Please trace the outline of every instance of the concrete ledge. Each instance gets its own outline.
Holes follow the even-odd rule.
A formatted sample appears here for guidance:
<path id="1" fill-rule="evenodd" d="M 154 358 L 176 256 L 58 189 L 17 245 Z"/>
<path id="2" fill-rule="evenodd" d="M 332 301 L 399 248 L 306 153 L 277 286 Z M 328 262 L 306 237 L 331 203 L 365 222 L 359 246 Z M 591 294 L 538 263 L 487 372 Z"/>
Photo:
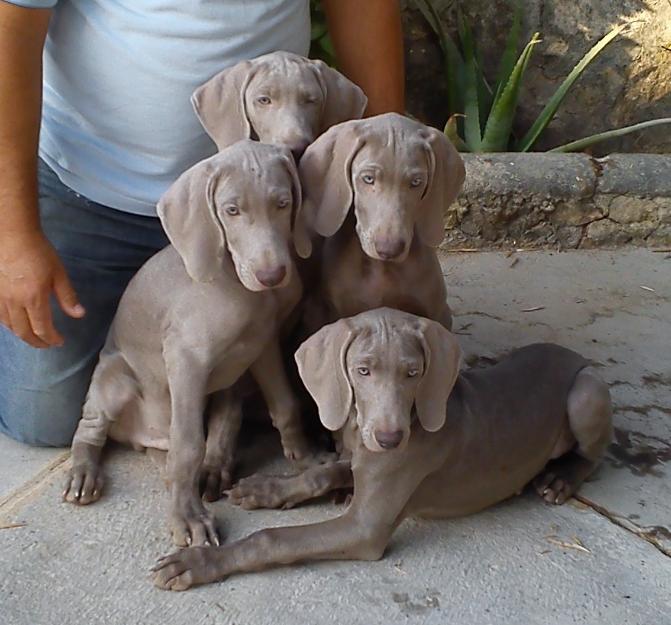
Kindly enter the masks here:
<path id="1" fill-rule="evenodd" d="M 671 246 L 671 155 L 619 154 L 598 159 L 582 154 L 534 153 L 502 153 L 498 154 L 464 154 L 467 174 L 464 188 L 459 198 L 445 213 L 446 234 L 443 249 L 475 248 L 490 249 L 509 247 L 578 249 L 628 245 L 657 248 Z"/>

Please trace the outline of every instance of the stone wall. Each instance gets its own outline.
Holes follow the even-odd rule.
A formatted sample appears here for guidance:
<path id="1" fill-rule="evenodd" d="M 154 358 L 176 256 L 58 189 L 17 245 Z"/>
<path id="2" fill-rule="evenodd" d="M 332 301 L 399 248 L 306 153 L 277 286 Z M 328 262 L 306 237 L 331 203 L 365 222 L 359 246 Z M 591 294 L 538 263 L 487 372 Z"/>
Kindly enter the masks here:
<path id="1" fill-rule="evenodd" d="M 505 154 L 464 155 L 467 173 L 464 188 L 456 203 L 447 209 L 445 216 L 446 234 L 443 249 L 543 248 L 548 247 L 564 249 L 607 247 L 630 245 L 663 248 L 671 247 L 671 157 L 651 154 L 614 155 L 599 159 L 583 154 Z"/>
<path id="2" fill-rule="evenodd" d="M 671 0 L 522 0 L 524 17 L 523 40 L 527 42 L 533 32 L 540 31 L 543 41 L 536 49 L 526 77 L 519 113 L 520 131 L 527 129 L 558 85 L 587 50 L 614 25 L 633 20 L 643 20 L 609 46 L 574 86 L 555 119 L 535 148 L 542 150 L 594 133 L 654 118 L 671 116 Z M 446 95 L 440 51 L 435 37 L 410 0 L 404 0 L 409 112 L 428 123 L 442 128 L 446 116 Z M 483 51 L 485 70 L 493 78 L 511 19 L 510 0 L 460 0 Z M 614 152 L 671 152 L 671 126 L 664 126 L 603 144 L 594 150 L 598 154 Z M 434 0 L 448 29 L 454 34 L 456 0 Z"/>

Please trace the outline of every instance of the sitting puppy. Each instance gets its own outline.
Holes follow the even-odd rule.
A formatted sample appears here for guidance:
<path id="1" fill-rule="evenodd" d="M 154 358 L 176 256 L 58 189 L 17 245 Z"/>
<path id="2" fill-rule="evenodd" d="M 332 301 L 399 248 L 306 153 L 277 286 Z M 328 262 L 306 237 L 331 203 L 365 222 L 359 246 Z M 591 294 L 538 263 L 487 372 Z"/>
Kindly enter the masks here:
<path id="1" fill-rule="evenodd" d="M 435 249 L 444 237 L 443 213 L 455 199 L 464 181 L 464 165 L 458 153 L 443 133 L 397 114 L 384 114 L 376 117 L 342 123 L 332 128 L 314 142 L 304 154 L 299 168 L 304 194 L 304 219 L 307 226 L 326 239 L 321 250 L 321 279 L 316 296 L 306 307 L 306 326 L 313 332 L 326 323 L 381 306 L 396 308 L 441 322 L 446 328 L 451 329 L 451 313 L 447 304 L 444 280 Z M 300 239 L 299 254 L 306 255 L 311 251 L 309 240 L 305 246 Z"/>
<path id="2" fill-rule="evenodd" d="M 292 460 L 306 457 L 308 450 L 300 423 L 299 407 L 288 385 L 279 346 L 280 328 L 301 298 L 302 288 L 291 256 L 292 224 L 302 199 L 295 163 L 288 149 L 244 140 L 187 170 L 159 200 L 158 214 L 172 244 L 151 258 L 131 281 L 120 303 L 92 381 L 72 447 L 73 465 L 63 497 L 71 503 L 87 504 L 98 499 L 101 492 L 100 453 L 107 436 L 138 448 L 168 450 L 167 467 L 171 493 L 170 528 L 176 545 L 219 543 L 212 517 L 202 503 L 198 489 L 199 472 L 204 459 L 220 458 L 216 468 L 226 481 L 240 417 L 230 389 L 248 369 L 264 395 L 271 417 L 280 434 L 285 455 Z M 209 411 L 207 454 L 203 415 Z"/>
<path id="3" fill-rule="evenodd" d="M 353 500 L 342 516 L 317 524 L 261 530 L 238 542 L 218 548 L 188 549 L 161 559 L 154 569 L 156 586 L 181 591 L 192 585 L 220 580 L 231 574 L 313 559 L 380 559 L 396 526 L 407 516 L 454 517 L 474 513 L 514 495 L 533 479 L 547 501 L 562 504 L 594 469 L 611 437 L 611 403 L 608 389 L 581 355 L 553 344 L 538 344 L 519 349 L 492 367 L 459 373 L 461 351 L 454 336 L 438 323 L 390 309 L 378 309 L 326 326 L 302 345 L 296 356 L 302 378 L 318 405 L 324 426 L 332 430 L 343 428 L 344 443 L 351 452 L 352 480 L 347 463 L 318 469 L 305 480 L 306 491 L 311 484 L 314 494 L 353 483 Z"/>
<path id="4" fill-rule="evenodd" d="M 359 87 L 321 61 L 308 59 L 292 53 L 280 51 L 261 56 L 249 61 L 243 61 L 222 71 L 196 90 L 192 97 L 192 104 L 203 126 L 220 150 L 243 138 L 257 139 L 263 142 L 289 147 L 297 161 L 309 144 L 328 128 L 340 122 L 362 117 L 367 104 L 367 98 Z"/>

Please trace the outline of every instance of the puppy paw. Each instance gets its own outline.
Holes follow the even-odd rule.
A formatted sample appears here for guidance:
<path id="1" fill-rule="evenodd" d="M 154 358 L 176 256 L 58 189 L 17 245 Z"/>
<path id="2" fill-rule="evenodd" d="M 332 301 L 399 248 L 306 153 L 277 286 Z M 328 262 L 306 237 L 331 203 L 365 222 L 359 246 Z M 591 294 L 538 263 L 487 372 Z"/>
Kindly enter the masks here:
<path id="1" fill-rule="evenodd" d="M 154 586 L 164 590 L 183 591 L 195 585 L 212 582 L 221 579 L 216 570 L 215 555 L 216 550 L 209 547 L 194 547 L 182 550 L 159 559 L 151 569 Z"/>
<path id="2" fill-rule="evenodd" d="M 563 504 L 575 491 L 576 489 L 567 478 L 557 475 L 551 471 L 547 471 L 534 479 L 533 485 L 538 494 L 548 503 L 559 505 Z"/>
<path id="3" fill-rule="evenodd" d="M 337 461 L 339 457 L 337 453 L 321 450 L 310 449 L 307 453 L 300 458 L 293 460 L 293 465 L 300 470 L 304 470 L 319 465 L 328 464 Z"/>
<path id="4" fill-rule="evenodd" d="M 104 481 L 99 464 L 87 462 L 73 466 L 68 473 L 62 494 L 63 501 L 79 505 L 86 505 L 97 501 L 101 495 Z"/>
<path id="5" fill-rule="evenodd" d="M 248 510 L 261 508 L 272 509 L 288 509 L 300 502 L 293 497 L 293 477 L 276 477 L 260 475 L 253 475 L 242 479 L 227 492 L 229 502 Z"/>
<path id="6" fill-rule="evenodd" d="M 195 500 L 173 510 L 169 519 L 169 527 L 174 544 L 181 547 L 192 546 L 218 546 L 220 542 L 214 515 L 207 510 L 200 500 Z"/>
<path id="7" fill-rule="evenodd" d="M 204 501 L 213 502 L 219 500 L 223 495 L 225 491 L 231 488 L 232 482 L 231 468 L 227 465 L 218 465 L 216 466 L 204 466 L 201 471 L 200 479 L 201 489 Z"/>

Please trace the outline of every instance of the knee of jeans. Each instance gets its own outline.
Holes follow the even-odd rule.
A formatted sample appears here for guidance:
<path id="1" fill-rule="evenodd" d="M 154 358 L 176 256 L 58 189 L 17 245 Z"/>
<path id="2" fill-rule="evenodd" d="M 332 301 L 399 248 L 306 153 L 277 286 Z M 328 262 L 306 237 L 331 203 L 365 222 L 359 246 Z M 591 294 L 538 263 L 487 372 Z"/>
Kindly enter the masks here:
<path id="1" fill-rule="evenodd" d="M 82 399 L 79 394 L 50 390 L 43 391 L 27 390 L 22 391 L 14 389 L 8 396 L 0 396 L 0 431 L 18 441 L 33 446 L 58 447 L 66 447 L 70 445 L 81 415 Z"/>

